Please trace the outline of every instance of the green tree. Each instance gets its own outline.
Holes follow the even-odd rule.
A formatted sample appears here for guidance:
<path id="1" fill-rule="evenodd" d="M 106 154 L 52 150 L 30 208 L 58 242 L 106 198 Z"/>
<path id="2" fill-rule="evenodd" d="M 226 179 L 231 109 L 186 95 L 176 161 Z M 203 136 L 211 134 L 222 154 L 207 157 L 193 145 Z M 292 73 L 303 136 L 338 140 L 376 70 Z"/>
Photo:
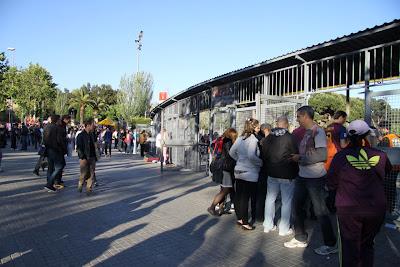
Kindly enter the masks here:
<path id="1" fill-rule="evenodd" d="M 117 100 L 121 117 L 127 122 L 131 124 L 132 124 L 132 118 L 136 115 L 135 110 L 135 76 L 131 75 L 133 76 L 124 75 L 121 79 L 120 84 L 120 90 L 118 91 Z"/>
<path id="2" fill-rule="evenodd" d="M 70 107 L 76 107 L 79 112 L 80 124 L 83 124 L 84 119 L 85 109 L 92 104 L 92 100 L 90 98 L 90 87 L 91 89 L 90 83 L 86 83 L 88 84 L 84 85 L 79 89 L 72 91 L 70 101 L 69 100 Z"/>
<path id="3" fill-rule="evenodd" d="M 2 82 L 4 79 L 4 75 L 8 70 L 9 69 L 7 57 L 6 59 L 5 54 L 6 53 L 2 52 L 0 54 L 0 111 L 5 110 L 6 108 L 6 101 L 9 96 L 9 88 L 6 88 L 4 84 Z"/>
<path id="4" fill-rule="evenodd" d="M 317 114 L 316 118 L 321 120 L 321 117 L 332 116 L 336 111 L 341 110 L 346 111 L 346 98 L 344 95 L 335 93 L 321 93 L 319 94 L 315 94 L 310 97 L 309 101 L 309 105 L 313 107 Z M 364 100 L 359 98 L 350 98 L 350 109 L 349 120 L 351 121 L 357 119 L 364 118 Z"/>
<path id="5" fill-rule="evenodd" d="M 44 110 L 52 105 L 53 102 L 56 95 L 56 84 L 52 82 L 52 77 L 46 69 L 37 64 L 30 64 L 28 68 L 19 70 L 12 66 L 3 76 L 2 86 L 10 89 L 7 91 L 8 97 L 12 97 L 13 101 L 18 107 L 21 114 L 21 118 L 28 114 L 33 115 L 43 114 Z"/>
<path id="6" fill-rule="evenodd" d="M 91 98 L 91 101 L 89 105 L 90 105 L 93 111 L 93 115 L 94 119 L 97 119 L 100 111 L 101 112 L 106 111 L 108 107 L 108 104 L 107 104 L 105 99 L 99 96 L 96 96 Z"/>
<path id="7" fill-rule="evenodd" d="M 63 93 L 61 90 L 57 89 L 56 97 L 54 103 L 54 109 L 57 115 L 58 114 L 67 114 L 68 112 L 69 104 L 69 91 L 66 89 L 65 88 Z"/>
<path id="8" fill-rule="evenodd" d="M 153 78 L 151 74 L 143 72 L 138 72 L 140 73 L 135 74 L 134 78 L 135 84 L 134 90 L 135 106 L 135 116 L 143 116 L 147 114 L 151 107 L 151 101 L 153 94 Z"/>
<path id="9" fill-rule="evenodd" d="M 90 92 L 93 99 L 98 97 L 102 98 L 107 105 L 108 107 L 117 103 L 117 91 L 112 89 L 112 86 L 110 85 L 103 84 L 99 86 L 97 85 L 93 85 L 91 88 L 91 92 Z"/>

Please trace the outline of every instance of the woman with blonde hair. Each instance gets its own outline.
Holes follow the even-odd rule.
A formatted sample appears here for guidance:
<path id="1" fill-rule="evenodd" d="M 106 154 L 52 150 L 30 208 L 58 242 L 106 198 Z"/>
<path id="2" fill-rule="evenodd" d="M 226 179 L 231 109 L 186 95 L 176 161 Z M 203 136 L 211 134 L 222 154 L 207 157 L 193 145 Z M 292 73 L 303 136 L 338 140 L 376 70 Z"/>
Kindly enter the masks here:
<path id="1" fill-rule="evenodd" d="M 236 194 L 235 209 L 238 219 L 237 224 L 241 226 L 243 230 L 253 230 L 255 227 L 249 224 L 248 219 L 248 203 L 250 198 L 255 200 L 257 192 L 257 184 L 259 176 L 259 172 L 263 162 L 260 157 L 260 153 L 258 143 L 256 136 L 260 130 L 260 125 L 257 119 L 247 119 L 245 123 L 244 131 L 231 148 L 229 154 L 232 158 L 236 160 L 236 165 L 234 169 L 234 173 L 236 181 Z M 252 209 L 255 209 L 255 201 L 251 202 Z"/>
<path id="2" fill-rule="evenodd" d="M 224 210 L 223 205 L 225 199 L 228 194 L 233 192 L 234 174 L 234 168 L 236 163 L 234 159 L 228 154 L 233 144 L 237 138 L 237 132 L 234 128 L 230 128 L 225 131 L 223 135 L 222 148 L 223 168 L 223 177 L 221 185 L 220 191 L 214 198 L 210 207 L 206 210 L 212 215 L 222 215 Z M 215 207 L 219 204 L 219 214 L 215 211 Z"/>

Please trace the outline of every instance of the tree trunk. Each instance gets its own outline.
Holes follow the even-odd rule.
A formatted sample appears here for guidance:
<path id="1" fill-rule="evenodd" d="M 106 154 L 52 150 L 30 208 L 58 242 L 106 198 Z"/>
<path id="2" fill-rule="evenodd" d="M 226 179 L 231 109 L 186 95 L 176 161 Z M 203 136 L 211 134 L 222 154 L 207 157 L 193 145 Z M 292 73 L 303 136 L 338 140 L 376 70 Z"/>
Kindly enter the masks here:
<path id="1" fill-rule="evenodd" d="M 80 107 L 80 124 L 83 125 L 84 119 L 84 114 L 85 108 L 82 104 Z"/>

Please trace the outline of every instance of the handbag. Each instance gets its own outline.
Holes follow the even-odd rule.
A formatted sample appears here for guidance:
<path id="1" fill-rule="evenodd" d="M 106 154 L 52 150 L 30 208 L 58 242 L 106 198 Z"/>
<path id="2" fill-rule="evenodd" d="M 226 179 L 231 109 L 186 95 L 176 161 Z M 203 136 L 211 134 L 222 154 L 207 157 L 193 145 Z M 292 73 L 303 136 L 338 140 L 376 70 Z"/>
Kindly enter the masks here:
<path id="1" fill-rule="evenodd" d="M 210 171 L 212 174 L 212 181 L 218 184 L 221 184 L 223 179 L 223 168 L 224 160 L 221 156 L 217 156 L 213 158 L 210 164 Z"/>

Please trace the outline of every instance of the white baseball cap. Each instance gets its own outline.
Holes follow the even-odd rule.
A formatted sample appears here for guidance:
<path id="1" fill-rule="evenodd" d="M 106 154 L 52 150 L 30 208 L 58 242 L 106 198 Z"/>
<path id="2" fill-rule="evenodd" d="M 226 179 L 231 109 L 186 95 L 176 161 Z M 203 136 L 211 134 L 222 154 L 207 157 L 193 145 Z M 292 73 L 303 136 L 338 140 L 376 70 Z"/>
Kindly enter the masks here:
<path id="1" fill-rule="evenodd" d="M 371 129 L 367 123 L 363 120 L 353 120 L 349 125 L 347 129 L 349 135 L 362 135 L 368 132 L 369 131 L 371 131 Z"/>

